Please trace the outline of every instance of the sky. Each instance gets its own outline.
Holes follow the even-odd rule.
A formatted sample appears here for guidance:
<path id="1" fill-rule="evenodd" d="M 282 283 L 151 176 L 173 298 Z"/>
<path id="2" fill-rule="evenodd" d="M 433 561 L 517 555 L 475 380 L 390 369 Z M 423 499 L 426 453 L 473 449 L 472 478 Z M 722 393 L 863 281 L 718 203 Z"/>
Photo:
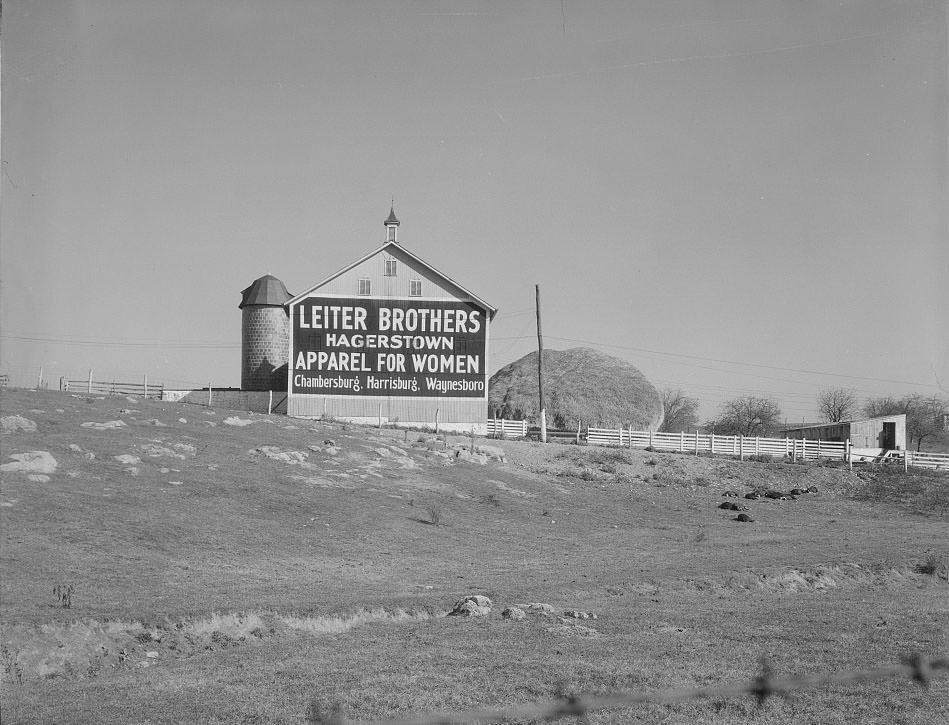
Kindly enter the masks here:
<path id="1" fill-rule="evenodd" d="M 947 0 L 718 0 L 321 2 L 317 0 L 6 0 L 2 17 L 2 166 L 0 206 L 0 369 L 17 385 L 68 378 L 163 382 L 169 388 L 240 385 L 240 291 L 263 274 L 274 274 L 297 294 L 378 247 L 393 198 L 403 246 L 499 309 L 491 330 L 491 372 L 536 349 L 535 284 L 540 286 L 545 349 L 589 346 L 628 360 L 659 388 L 678 388 L 699 400 L 702 419 L 714 416 L 723 401 L 747 394 L 774 398 L 789 421 L 816 420 L 817 392 L 826 387 L 852 388 L 860 398 L 916 392 L 949 397 L 949 240 L 947 178 Z"/>

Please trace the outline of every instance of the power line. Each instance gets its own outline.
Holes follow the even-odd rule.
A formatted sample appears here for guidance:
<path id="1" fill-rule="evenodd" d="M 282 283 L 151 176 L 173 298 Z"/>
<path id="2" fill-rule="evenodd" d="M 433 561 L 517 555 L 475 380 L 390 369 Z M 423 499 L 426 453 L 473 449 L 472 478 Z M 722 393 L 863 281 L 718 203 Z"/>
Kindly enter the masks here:
<path id="1" fill-rule="evenodd" d="M 240 343 L 207 342 L 189 341 L 126 341 L 41 337 L 35 337 L 12 335 L 0 335 L 0 339 L 27 342 L 36 342 L 67 345 L 152 348 L 210 349 L 235 349 L 241 347 Z"/>
<path id="2" fill-rule="evenodd" d="M 551 339 L 628 350 L 653 354 L 727 364 L 738 365 L 805 374 L 829 376 L 850 379 L 906 385 L 929 387 L 939 387 L 931 383 L 922 383 L 844 374 L 793 368 L 740 361 L 729 360 L 677 353 L 671 353 L 630 346 L 625 346 L 563 337 L 549 336 Z"/>
<path id="3" fill-rule="evenodd" d="M 755 367 L 772 370 L 812 375 L 818 375 L 873 382 L 906 385 L 921 387 L 939 387 L 934 384 L 886 379 L 821 371 L 817 371 L 732 360 L 721 359 L 687 354 L 666 352 L 632 346 L 628 346 L 571 338 L 549 335 L 548 338 L 566 342 L 580 343 L 600 347 L 618 349 L 689 360 L 696 360 L 749 367 Z M 515 336 L 491 337 L 493 341 L 500 340 L 529 339 L 530 335 Z M 692 364 L 690 367 L 718 372 L 724 372 L 717 368 L 710 368 Z M 773 378 L 765 376 L 755 375 L 760 378 L 792 382 L 784 378 Z"/>

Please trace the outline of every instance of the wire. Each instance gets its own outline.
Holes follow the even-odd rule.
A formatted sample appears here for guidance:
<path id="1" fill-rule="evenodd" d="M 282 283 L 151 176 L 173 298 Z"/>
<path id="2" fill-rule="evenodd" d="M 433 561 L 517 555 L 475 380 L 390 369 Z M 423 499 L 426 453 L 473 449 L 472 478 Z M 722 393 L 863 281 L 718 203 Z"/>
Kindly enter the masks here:
<path id="1" fill-rule="evenodd" d="M 134 347 L 157 348 L 212 349 L 235 349 L 241 347 L 241 343 L 207 342 L 187 341 L 126 341 L 57 338 L 35 337 L 12 335 L 0 335 L 0 339 L 28 342 L 39 342 L 57 344 L 87 346 Z"/>

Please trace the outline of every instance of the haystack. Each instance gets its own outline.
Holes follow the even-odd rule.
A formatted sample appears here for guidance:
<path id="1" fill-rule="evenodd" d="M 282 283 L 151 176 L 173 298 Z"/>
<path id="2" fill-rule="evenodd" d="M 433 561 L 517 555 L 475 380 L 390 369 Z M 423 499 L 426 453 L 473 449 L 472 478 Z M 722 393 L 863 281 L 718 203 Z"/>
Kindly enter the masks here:
<path id="1" fill-rule="evenodd" d="M 544 350 L 544 384 L 548 426 L 563 429 L 574 429 L 579 421 L 585 426 L 616 428 L 630 426 L 637 430 L 657 429 L 664 417 L 659 392 L 635 366 L 626 361 L 589 348 L 574 348 L 566 350 Z M 490 378 L 488 416 L 539 422 L 538 401 L 537 352 L 533 352 L 501 369 Z"/>

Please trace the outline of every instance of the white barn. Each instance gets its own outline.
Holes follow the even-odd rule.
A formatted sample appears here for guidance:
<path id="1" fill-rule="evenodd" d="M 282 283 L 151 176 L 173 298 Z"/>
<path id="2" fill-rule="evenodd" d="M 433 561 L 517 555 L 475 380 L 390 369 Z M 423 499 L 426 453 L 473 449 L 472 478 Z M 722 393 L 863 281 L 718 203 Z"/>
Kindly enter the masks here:
<path id="1" fill-rule="evenodd" d="M 486 433 L 487 416 L 489 331 L 497 309 L 401 246 L 398 241 L 399 222 L 393 208 L 385 222 L 386 240 L 383 245 L 286 302 L 290 326 L 287 380 L 287 413 L 291 416 L 309 418 L 331 417 L 342 420 Z"/>

